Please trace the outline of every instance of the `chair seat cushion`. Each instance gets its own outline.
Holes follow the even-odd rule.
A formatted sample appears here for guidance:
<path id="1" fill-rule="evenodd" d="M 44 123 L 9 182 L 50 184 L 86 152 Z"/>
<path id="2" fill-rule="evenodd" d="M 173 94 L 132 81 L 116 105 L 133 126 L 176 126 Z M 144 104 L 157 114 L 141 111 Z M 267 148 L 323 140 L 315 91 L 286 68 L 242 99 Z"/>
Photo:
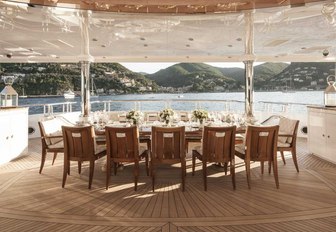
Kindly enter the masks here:
<path id="1" fill-rule="evenodd" d="M 290 147 L 290 143 L 285 142 L 285 143 L 278 141 L 277 143 L 277 147 Z"/>
<path id="2" fill-rule="evenodd" d="M 280 136 L 282 134 L 292 135 L 294 133 L 296 122 L 296 120 L 293 120 L 286 118 L 281 117 L 279 123 L 279 132 Z M 278 141 L 282 143 L 291 143 L 292 141 L 292 137 L 287 137 L 283 136 L 285 137 L 278 137 Z"/>
<path id="3" fill-rule="evenodd" d="M 235 150 L 243 154 L 245 154 L 245 145 L 243 144 L 238 144 L 235 146 Z"/>
<path id="4" fill-rule="evenodd" d="M 195 150 L 199 153 L 201 154 L 202 152 L 202 146 L 198 145 L 200 146 L 195 146 L 193 150 Z"/>
<path id="5" fill-rule="evenodd" d="M 104 145 L 96 145 L 95 149 L 95 153 L 96 155 L 106 152 L 106 146 Z"/>
<path id="6" fill-rule="evenodd" d="M 52 144 L 47 147 L 50 149 L 63 149 L 64 148 L 64 144 L 63 141 L 63 140 L 56 143 Z"/>
<path id="7" fill-rule="evenodd" d="M 48 145 L 53 144 L 55 144 L 63 140 L 62 133 L 62 131 L 58 131 L 51 133 L 46 136 L 46 141 Z"/>
<path id="8" fill-rule="evenodd" d="M 139 155 L 140 155 L 146 151 L 147 149 L 147 148 L 146 144 L 140 144 L 139 147 Z"/>

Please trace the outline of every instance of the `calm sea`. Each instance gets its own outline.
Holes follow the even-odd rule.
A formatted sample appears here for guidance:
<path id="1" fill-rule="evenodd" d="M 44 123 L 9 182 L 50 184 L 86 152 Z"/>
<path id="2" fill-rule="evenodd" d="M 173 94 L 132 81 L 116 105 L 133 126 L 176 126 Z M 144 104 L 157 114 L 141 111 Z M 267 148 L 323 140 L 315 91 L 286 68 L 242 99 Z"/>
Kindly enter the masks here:
<path id="1" fill-rule="evenodd" d="M 209 110 L 230 110 L 238 112 L 244 112 L 244 92 L 227 92 L 225 93 L 195 93 L 173 94 L 131 94 L 107 96 L 100 96 L 91 99 L 92 103 L 92 110 L 95 111 L 104 109 L 104 104 L 101 102 L 115 100 L 128 100 L 131 102 L 115 102 L 110 105 L 110 110 L 117 111 L 122 110 L 127 111 L 135 108 L 146 111 L 158 111 L 168 106 L 176 110 L 191 110 L 197 108 L 197 107 Z M 254 103 L 255 110 L 262 110 L 266 105 L 260 102 L 294 103 L 313 105 L 323 105 L 323 91 L 299 91 L 297 92 L 255 92 L 254 99 L 255 105 Z M 32 106 L 34 105 L 38 105 L 67 102 L 67 100 L 62 97 L 46 98 L 41 98 L 33 98 L 19 99 L 19 105 L 30 105 L 30 114 L 43 113 L 43 106 Z M 69 101 L 75 102 L 73 106 L 73 111 L 80 111 L 80 96 Z M 302 105 L 291 106 L 291 110 L 298 112 L 301 111 L 306 111 L 306 106 Z M 242 101 L 241 103 L 237 102 L 226 103 L 218 102 L 211 102 L 211 100 L 223 100 Z M 183 102 L 183 100 L 209 100 L 209 102 Z M 61 106 L 54 106 L 54 112 L 58 112 L 62 110 Z M 139 100 L 150 100 L 147 102 L 142 102 L 138 105 L 133 102 Z M 273 107 L 277 110 L 281 110 L 282 106 L 274 104 Z"/>

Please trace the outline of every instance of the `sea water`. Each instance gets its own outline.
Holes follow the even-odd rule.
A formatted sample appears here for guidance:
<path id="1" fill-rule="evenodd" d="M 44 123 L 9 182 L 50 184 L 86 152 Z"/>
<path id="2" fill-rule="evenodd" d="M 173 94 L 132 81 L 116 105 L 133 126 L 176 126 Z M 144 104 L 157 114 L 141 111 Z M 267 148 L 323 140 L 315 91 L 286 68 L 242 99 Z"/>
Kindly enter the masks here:
<path id="1" fill-rule="evenodd" d="M 110 111 L 128 111 L 135 108 L 142 111 L 159 111 L 165 108 L 169 107 L 175 110 L 192 110 L 196 108 L 201 108 L 210 111 L 232 111 L 240 113 L 244 111 L 244 106 L 245 96 L 244 92 L 226 92 L 224 93 L 193 93 L 173 94 L 166 93 L 150 94 L 127 94 L 107 96 L 99 96 L 98 98 L 94 98 L 91 107 L 92 111 L 103 110 L 104 108 L 104 101 L 111 101 L 126 100 L 130 102 L 114 102 L 110 104 Z M 277 103 L 299 104 L 290 106 L 291 110 L 295 112 L 306 112 L 306 105 L 323 105 L 323 100 L 324 98 L 323 91 L 299 91 L 297 92 L 290 92 L 286 93 L 282 92 L 254 92 L 254 110 L 259 111 L 264 110 L 266 105 L 265 102 L 273 102 L 272 106 L 274 111 L 281 111 L 285 104 L 274 104 Z M 48 104 L 68 102 L 75 102 L 72 107 L 72 111 L 80 111 L 80 97 L 68 100 L 61 97 L 42 97 L 38 98 L 31 98 L 19 99 L 19 105 L 29 106 L 29 114 L 43 113 L 43 109 L 42 105 Z M 54 112 L 62 112 L 62 105 L 54 106 Z M 216 102 L 212 100 L 234 101 L 238 102 Z M 200 100 L 202 101 L 189 102 L 186 100 Z M 147 100 L 140 103 L 134 103 L 141 100 Z M 202 102 L 205 100 L 209 100 L 206 102 Z"/>

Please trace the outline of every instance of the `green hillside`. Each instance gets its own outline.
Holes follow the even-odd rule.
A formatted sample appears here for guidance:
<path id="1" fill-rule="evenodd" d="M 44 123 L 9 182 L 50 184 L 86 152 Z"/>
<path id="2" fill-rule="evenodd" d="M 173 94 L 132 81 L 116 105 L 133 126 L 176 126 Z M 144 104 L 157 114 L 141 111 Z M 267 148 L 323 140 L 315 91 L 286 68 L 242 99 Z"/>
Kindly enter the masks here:
<path id="1" fill-rule="evenodd" d="M 90 74 L 94 81 L 96 87 L 100 94 L 128 93 L 151 92 L 210 92 L 239 91 L 243 90 L 245 81 L 245 70 L 242 68 L 219 68 L 201 63 L 180 63 L 161 70 L 153 74 L 144 75 L 140 73 L 133 72 L 118 63 L 91 63 Z M 21 96 L 23 89 L 26 95 L 62 95 L 65 90 L 71 89 L 80 93 L 80 64 L 60 64 L 56 63 L 28 64 L 5 63 L 0 65 L 0 76 L 13 75 L 18 77 L 13 86 Z M 316 90 L 325 89 L 327 85 L 326 80 L 327 76 L 331 74 L 335 75 L 335 63 L 319 63 L 264 63 L 254 67 L 254 84 L 255 90 L 306 90 Z M 1 80 L 0 85 L 0 89 L 4 88 L 4 84 Z"/>
<path id="2" fill-rule="evenodd" d="M 235 81 L 231 78 L 224 76 L 221 71 L 217 68 L 206 64 L 200 63 L 180 63 L 159 71 L 153 74 L 147 75 L 148 78 L 154 81 L 159 85 L 165 87 L 173 87 L 177 88 L 188 87 L 188 91 L 200 92 L 209 91 L 214 91 L 216 86 L 220 86 L 231 89 L 234 88 L 236 89 L 240 86 L 237 86 Z"/>
<path id="3" fill-rule="evenodd" d="M 70 89 L 79 92 L 81 84 L 80 64 L 40 63 L 42 64 L 0 64 L 0 75 L 16 75 L 18 77 L 13 86 L 21 96 L 24 90 L 26 95 L 62 95 L 64 91 Z M 146 91 L 157 91 L 158 86 L 153 82 L 144 77 L 144 75 L 137 73 L 131 71 L 117 63 L 91 63 L 90 74 L 93 78 L 96 87 L 100 94 L 123 93 L 134 93 Z M 4 83 L 0 81 L 0 88 L 3 88 Z"/>
<path id="4" fill-rule="evenodd" d="M 245 78 L 245 70 L 241 68 L 219 68 L 201 63 L 180 63 L 146 76 L 161 86 L 167 87 L 171 86 L 176 88 L 178 87 L 191 86 L 190 91 L 214 91 L 216 86 L 220 86 L 224 88 L 225 91 L 228 90 L 232 91 L 241 89 L 244 84 Z M 262 85 L 266 83 L 269 79 L 276 75 L 285 69 L 290 64 L 282 63 L 265 63 L 254 67 L 254 79 L 256 88 L 262 88 Z M 208 85 L 207 81 L 212 83 Z"/>
<path id="5" fill-rule="evenodd" d="M 212 77 L 225 78 L 221 72 L 216 68 L 212 66 L 206 64 L 200 63 L 179 63 L 157 72 L 156 73 L 147 75 L 148 78 L 155 81 L 158 85 L 168 87 L 179 87 L 188 86 L 193 84 L 195 79 L 203 76 Z"/>

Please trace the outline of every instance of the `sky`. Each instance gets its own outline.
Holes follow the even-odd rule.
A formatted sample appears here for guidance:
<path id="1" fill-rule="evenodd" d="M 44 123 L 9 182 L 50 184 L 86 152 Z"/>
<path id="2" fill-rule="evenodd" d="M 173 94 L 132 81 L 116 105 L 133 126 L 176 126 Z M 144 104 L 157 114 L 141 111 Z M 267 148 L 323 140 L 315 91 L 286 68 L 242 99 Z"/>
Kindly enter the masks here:
<path id="1" fill-rule="evenodd" d="M 154 73 L 160 70 L 160 69 L 164 69 L 177 63 L 175 63 L 170 62 L 170 63 L 153 62 L 147 63 L 129 63 L 123 62 L 125 63 L 120 63 L 120 64 L 134 72 L 142 72 L 150 74 Z M 244 68 L 244 66 L 243 62 L 230 62 L 232 63 L 227 62 L 223 63 L 218 62 L 214 63 L 205 63 L 216 67 L 237 67 Z M 261 63 L 256 62 L 256 65 Z"/>

